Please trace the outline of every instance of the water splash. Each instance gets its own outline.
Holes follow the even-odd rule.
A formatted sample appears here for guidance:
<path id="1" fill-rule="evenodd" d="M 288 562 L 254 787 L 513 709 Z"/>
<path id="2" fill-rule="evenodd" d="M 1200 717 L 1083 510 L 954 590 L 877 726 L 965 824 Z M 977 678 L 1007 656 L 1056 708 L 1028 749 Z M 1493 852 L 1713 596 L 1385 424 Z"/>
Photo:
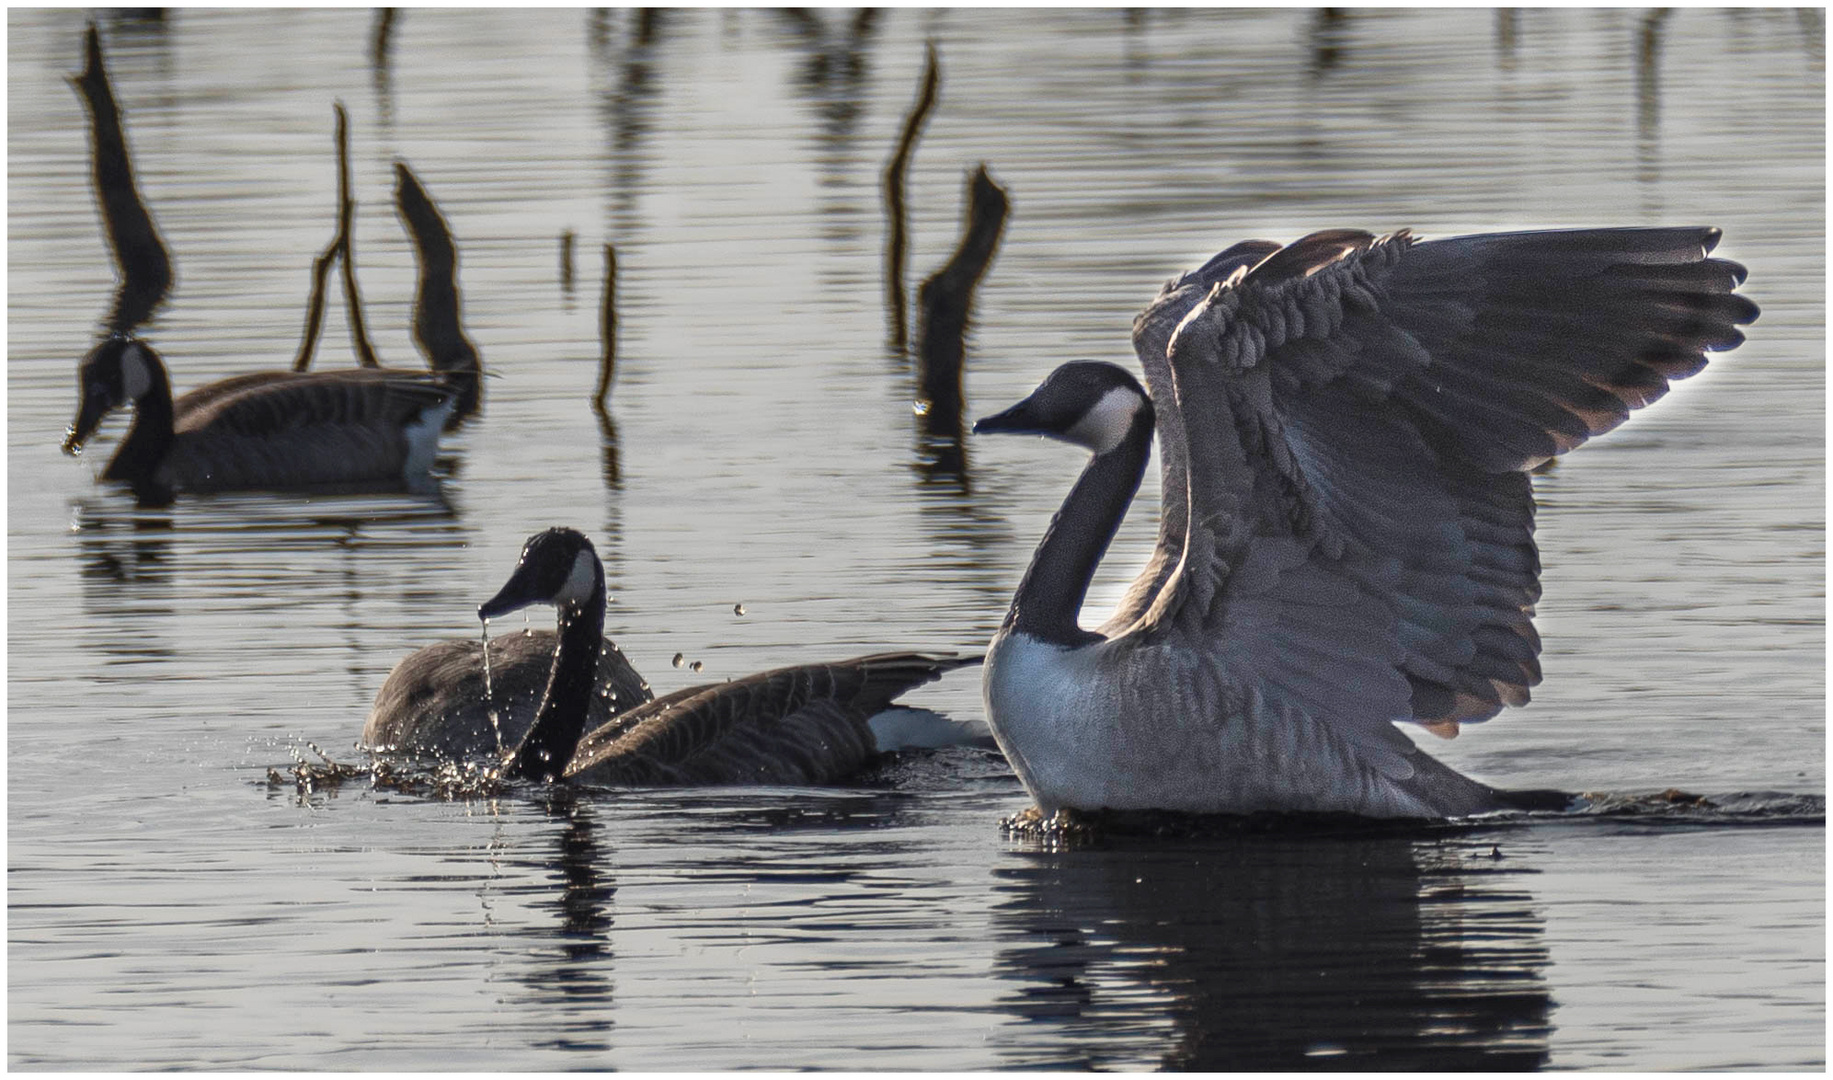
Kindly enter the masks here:
<path id="1" fill-rule="evenodd" d="M 495 706 L 487 621 L 481 621 L 480 632 L 483 654 L 483 665 L 488 718 L 492 728 L 496 748 L 499 756 L 504 750 L 499 711 Z"/>

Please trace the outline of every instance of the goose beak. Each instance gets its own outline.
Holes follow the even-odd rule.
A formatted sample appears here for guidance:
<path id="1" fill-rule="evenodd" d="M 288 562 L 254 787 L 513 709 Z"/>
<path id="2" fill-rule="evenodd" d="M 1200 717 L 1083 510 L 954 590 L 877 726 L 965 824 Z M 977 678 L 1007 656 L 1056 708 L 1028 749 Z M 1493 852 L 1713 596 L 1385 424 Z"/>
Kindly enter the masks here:
<path id="1" fill-rule="evenodd" d="M 535 574 L 527 563 L 522 563 L 493 598 L 478 606 L 479 621 L 488 621 L 549 599 L 536 588 Z"/>
<path id="2" fill-rule="evenodd" d="M 1031 410 L 1031 399 L 1027 397 L 1004 411 L 977 420 L 972 428 L 973 434 L 992 433 L 1044 434 Z"/>
<path id="3" fill-rule="evenodd" d="M 85 391 L 77 415 L 68 429 L 62 448 L 64 453 L 73 456 L 81 452 L 84 443 L 95 431 L 102 420 L 112 408 L 112 403 L 103 396 Z"/>

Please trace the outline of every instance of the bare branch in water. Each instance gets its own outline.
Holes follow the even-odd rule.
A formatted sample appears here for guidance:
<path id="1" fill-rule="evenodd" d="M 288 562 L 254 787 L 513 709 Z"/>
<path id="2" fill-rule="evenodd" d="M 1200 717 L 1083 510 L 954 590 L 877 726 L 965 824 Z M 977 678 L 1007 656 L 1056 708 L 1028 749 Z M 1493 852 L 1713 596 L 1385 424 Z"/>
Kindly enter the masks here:
<path id="1" fill-rule="evenodd" d="M 314 261 L 312 272 L 312 284 L 308 299 L 306 322 L 299 351 L 292 366 L 295 371 L 304 371 L 310 367 L 321 331 L 326 300 L 325 294 L 329 270 L 333 262 L 347 250 L 347 232 L 353 222 L 354 208 L 347 206 L 345 197 L 348 191 L 346 161 L 347 135 L 347 115 L 340 101 L 334 104 L 335 126 L 335 143 L 338 149 L 339 171 L 339 207 L 333 237 L 325 249 Z"/>
<path id="2" fill-rule="evenodd" d="M 97 28 L 92 22 L 85 34 L 86 61 L 83 73 L 70 79 L 89 111 L 93 186 L 117 270 L 118 285 L 113 307 L 105 322 L 110 331 L 127 334 L 146 321 L 168 294 L 173 281 L 171 259 L 136 185 L 119 109 L 105 66 Z"/>
<path id="3" fill-rule="evenodd" d="M 457 274 L 457 251 L 448 225 L 427 192 L 404 162 L 395 162 L 397 209 L 416 245 L 418 277 L 414 314 L 414 337 L 432 368 L 446 375 L 459 390 L 449 428 L 478 411 L 481 404 L 481 359 L 463 330 Z"/>
<path id="4" fill-rule="evenodd" d="M 606 243 L 604 250 L 605 258 L 605 270 L 601 316 L 601 332 L 602 350 L 600 374 L 594 396 L 595 407 L 603 416 L 613 383 L 616 363 L 616 256 L 614 246 Z"/>
<path id="5" fill-rule="evenodd" d="M 965 226 L 961 242 L 951 259 L 922 285 L 918 294 L 920 320 L 918 351 L 920 392 L 933 422 L 958 415 L 962 407 L 961 377 L 966 335 L 976 288 L 997 252 L 1009 204 L 1005 190 L 993 180 L 983 164 L 969 177 Z"/>
<path id="6" fill-rule="evenodd" d="M 927 48 L 924 73 L 917 101 L 905 121 L 897 148 L 883 175 L 883 185 L 888 223 L 886 278 L 886 292 L 893 346 L 901 351 L 908 341 L 904 273 L 907 245 L 907 215 L 905 194 L 909 162 L 925 121 L 937 98 L 939 71 L 935 47 L 932 42 Z"/>

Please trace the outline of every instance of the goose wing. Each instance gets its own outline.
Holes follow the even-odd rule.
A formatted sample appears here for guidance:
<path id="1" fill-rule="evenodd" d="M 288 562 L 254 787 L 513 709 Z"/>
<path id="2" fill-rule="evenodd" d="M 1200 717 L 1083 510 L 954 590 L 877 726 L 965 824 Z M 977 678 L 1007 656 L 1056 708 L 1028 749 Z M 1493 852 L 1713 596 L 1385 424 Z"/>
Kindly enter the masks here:
<path id="1" fill-rule="evenodd" d="M 398 662 L 377 691 L 360 743 L 374 750 L 460 758 L 496 753 L 520 743 L 533 723 L 550 676 L 556 645 L 556 633 L 542 628 L 489 639 L 490 675 L 485 676 L 483 643 L 475 638 L 446 640 L 423 647 Z M 652 699 L 649 687 L 611 640 L 605 639 L 598 657 L 594 693 L 588 707 L 587 724 L 603 726 L 622 711 Z"/>
<path id="2" fill-rule="evenodd" d="M 1715 228 L 1681 228 L 1491 234 L 1417 243 L 1405 232 L 1382 238 L 1358 231 L 1316 232 L 1211 286 L 1203 301 L 1183 314 L 1166 348 L 1189 457 L 1189 529 L 1181 563 L 1127 643 L 1135 649 L 1178 640 L 1176 652 L 1252 707 L 1300 711 L 1368 750 L 1411 748 L 1388 721 L 1413 719 L 1444 735 L 1524 701 L 1539 677 L 1539 642 L 1531 621 L 1539 589 L 1529 468 L 1614 427 L 1706 364 L 1705 352 L 1735 347 L 1758 308 L 1732 291 L 1745 279 L 1742 266 L 1707 257 L 1719 237 Z M 1410 765 L 1376 751 L 1377 765 L 1405 776 Z M 1156 326 L 1177 309 L 1141 317 Z"/>
<path id="3" fill-rule="evenodd" d="M 885 653 L 831 663 L 808 664 L 765 671 L 723 683 L 686 688 L 633 709 L 582 738 L 568 771 L 569 777 L 593 783 L 631 785 L 732 783 L 803 784 L 831 782 L 854 772 L 875 750 L 866 720 L 904 692 L 979 659 L 917 653 Z"/>
<path id="4" fill-rule="evenodd" d="M 189 392 L 174 402 L 175 424 L 180 432 L 208 428 L 254 439 L 317 427 L 369 427 L 394 430 L 416 422 L 423 412 L 447 400 L 453 391 L 437 373 L 383 369 L 351 369 L 317 372 L 266 371 L 231 377 Z"/>
<path id="5" fill-rule="evenodd" d="M 1175 407 L 1175 392 L 1167 350 L 1175 330 L 1190 311 L 1203 302 L 1212 286 L 1228 280 L 1236 270 L 1251 267 L 1281 247 L 1276 242 L 1254 240 L 1239 242 L 1209 260 L 1205 265 L 1166 283 L 1152 304 L 1135 319 L 1131 339 L 1157 413 L 1161 486 L 1161 511 L 1158 539 L 1151 557 L 1099 632 L 1111 637 L 1123 632 L 1145 613 L 1182 556 L 1187 515 L 1187 468 L 1182 420 Z"/>
<path id="6" fill-rule="evenodd" d="M 163 466 L 176 488 L 195 491 L 326 486 L 345 488 L 414 484 L 431 464 L 441 422 L 449 411 L 450 387 L 435 373 L 381 369 L 358 369 L 320 372 L 266 372 L 240 376 L 193 391 L 175 402 L 175 440 Z"/>

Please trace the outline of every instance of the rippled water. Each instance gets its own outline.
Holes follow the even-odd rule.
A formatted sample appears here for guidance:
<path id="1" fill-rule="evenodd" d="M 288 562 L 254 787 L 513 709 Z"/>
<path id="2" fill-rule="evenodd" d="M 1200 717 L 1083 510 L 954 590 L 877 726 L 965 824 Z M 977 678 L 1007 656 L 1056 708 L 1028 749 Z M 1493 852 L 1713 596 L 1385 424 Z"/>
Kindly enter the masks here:
<path id="1" fill-rule="evenodd" d="M 1825 1064 L 1825 836 L 1816 802 L 1762 826 L 1734 816 L 1607 816 L 1408 831 L 1286 831 L 1064 845 L 1003 836 L 997 822 L 1027 802 L 1003 761 L 970 747 L 908 757 L 850 789 L 629 792 L 546 805 L 522 796 L 444 802 L 351 782 L 307 794 L 265 778 L 311 749 L 348 761 L 371 696 L 394 661 L 421 642 L 466 635 L 530 531 L 567 522 L 594 536 L 616 597 L 608 630 L 657 688 L 886 647 L 974 648 L 984 644 L 1079 460 L 1043 443 L 969 443 L 964 478 L 925 471 L 906 364 L 886 347 L 878 173 L 914 94 L 926 39 L 939 45 L 943 94 L 911 167 L 912 281 L 953 249 L 965 170 L 984 160 L 1013 197 L 1004 244 L 979 296 L 965 389 L 975 415 L 1007 405 L 1064 357 L 1126 357 L 1128 321 L 1162 280 L 1237 239 L 1345 225 L 1426 233 L 1587 224 L 1717 223 L 1764 313 L 1747 346 L 1539 480 L 1546 680 L 1532 705 L 1430 749 L 1494 782 L 1608 791 L 1824 792 L 1824 29 L 1819 11 L 1258 12 L 922 11 L 780 13 L 403 10 L 376 64 L 369 11 L 178 11 L 159 21 L 111 13 L 102 27 L 144 189 L 175 256 L 180 284 L 149 331 L 182 388 L 291 360 L 312 258 L 331 235 L 331 102 L 349 107 L 366 312 L 385 361 L 418 363 L 409 336 L 413 257 L 391 208 L 392 161 L 410 161 L 458 236 L 467 325 L 492 370 L 483 417 L 452 441 L 445 501 L 221 496 L 148 513 L 91 480 L 113 443 L 73 462 L 56 451 L 111 277 L 86 179 L 82 108 L 72 91 L 84 14 L 13 9 L 9 14 L 8 1064 L 30 1068 L 1432 1067 L 1819 1068 Z M 587 408 L 598 352 L 598 248 L 618 244 L 620 367 L 608 432 Z M 1111 600 L 1150 546 L 1155 503 L 1148 489 L 1123 531 L 1096 595 Z M 912 696 L 956 721 L 982 718 L 971 670 Z M 320 364 L 351 362 L 335 304 Z M 578 283 L 561 285 L 558 236 L 577 234 Z"/>

